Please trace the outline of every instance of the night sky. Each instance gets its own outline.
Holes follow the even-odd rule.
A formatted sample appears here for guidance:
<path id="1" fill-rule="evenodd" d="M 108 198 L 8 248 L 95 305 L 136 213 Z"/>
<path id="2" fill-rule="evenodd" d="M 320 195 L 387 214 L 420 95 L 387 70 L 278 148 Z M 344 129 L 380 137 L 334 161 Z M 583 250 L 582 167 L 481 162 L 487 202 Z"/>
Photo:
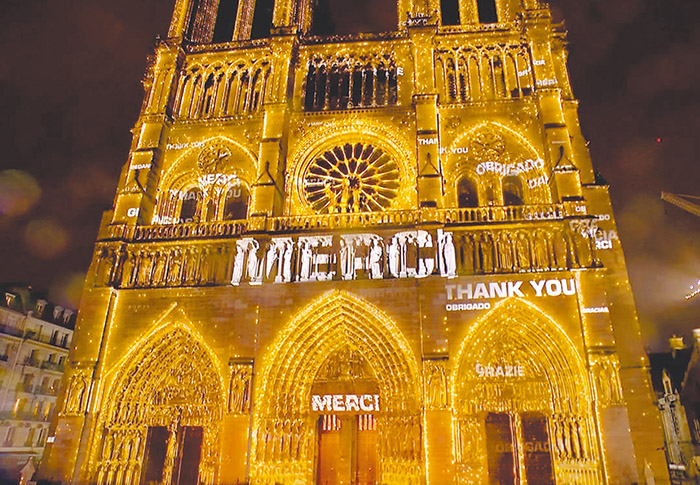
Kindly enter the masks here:
<path id="1" fill-rule="evenodd" d="M 174 0 L 5 0 L 0 18 L 0 216 L 0 282 L 26 282 L 39 290 L 48 290 L 51 300 L 76 308 L 83 277 L 88 266 L 102 211 L 111 207 L 121 166 L 126 162 L 133 126 L 139 113 L 143 92 L 140 82 L 157 35 L 166 36 Z M 669 335 L 676 333 L 689 336 L 691 328 L 700 327 L 700 296 L 685 302 L 688 286 L 700 278 L 700 219 L 659 200 L 660 192 L 700 195 L 700 165 L 696 157 L 700 142 L 700 3 L 676 0 L 555 0 L 550 3 L 556 20 L 565 19 L 570 41 L 569 67 L 575 95 L 580 101 L 581 122 L 597 170 L 610 184 L 615 212 L 647 345 L 662 350 Z M 387 17 L 395 17 L 393 0 L 331 0 L 330 12 L 338 31 L 381 30 Z"/>

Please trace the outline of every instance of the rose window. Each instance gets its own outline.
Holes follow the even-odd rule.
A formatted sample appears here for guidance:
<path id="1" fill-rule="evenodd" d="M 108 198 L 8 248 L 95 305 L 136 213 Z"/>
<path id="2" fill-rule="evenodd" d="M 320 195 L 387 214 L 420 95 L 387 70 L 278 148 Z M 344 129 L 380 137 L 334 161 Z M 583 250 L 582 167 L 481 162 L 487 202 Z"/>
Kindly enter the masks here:
<path id="1" fill-rule="evenodd" d="M 318 213 L 338 213 L 372 211 L 380 211 L 388 209 L 397 195 L 400 175 L 396 163 L 380 149 L 369 144 L 358 143 L 354 145 L 337 146 L 316 157 L 305 172 L 303 194 L 310 206 Z"/>

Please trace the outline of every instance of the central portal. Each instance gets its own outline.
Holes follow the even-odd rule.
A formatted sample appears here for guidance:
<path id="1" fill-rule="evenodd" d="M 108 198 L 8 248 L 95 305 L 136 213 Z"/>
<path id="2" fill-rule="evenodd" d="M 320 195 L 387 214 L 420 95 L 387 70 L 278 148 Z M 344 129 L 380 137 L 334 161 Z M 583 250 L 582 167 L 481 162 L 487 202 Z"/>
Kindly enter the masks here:
<path id="1" fill-rule="evenodd" d="M 359 352 L 345 348 L 337 352 L 329 358 L 316 377 L 312 387 L 311 412 L 317 414 L 317 429 L 316 482 L 320 485 L 373 485 L 377 483 L 378 475 L 378 452 L 377 415 L 380 411 L 380 399 L 377 382 L 370 368 Z"/>
<path id="2" fill-rule="evenodd" d="M 372 485 L 376 483 L 377 457 L 377 439 L 376 420 L 373 415 L 323 415 L 319 417 L 318 444 L 318 477 L 317 484 L 322 485 L 338 485 L 342 484 L 365 485 Z"/>

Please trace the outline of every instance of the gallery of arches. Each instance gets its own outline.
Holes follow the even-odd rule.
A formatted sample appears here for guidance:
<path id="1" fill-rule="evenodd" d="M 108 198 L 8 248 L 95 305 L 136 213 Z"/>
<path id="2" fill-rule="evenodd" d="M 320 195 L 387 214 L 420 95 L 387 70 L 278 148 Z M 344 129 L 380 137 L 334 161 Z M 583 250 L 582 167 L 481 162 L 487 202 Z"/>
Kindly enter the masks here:
<path id="1" fill-rule="evenodd" d="M 170 30 L 158 40 L 144 78 L 144 99 L 111 209 L 104 214 L 83 293 L 73 346 L 39 479 L 60 483 L 145 484 L 367 485 L 374 484 L 640 484 L 652 469 L 658 483 L 668 483 L 660 424 L 652 404 L 639 326 L 606 184 L 596 178 L 567 73 L 566 34 L 541 0 L 386 0 L 370 4 L 324 0 L 175 0 Z"/>

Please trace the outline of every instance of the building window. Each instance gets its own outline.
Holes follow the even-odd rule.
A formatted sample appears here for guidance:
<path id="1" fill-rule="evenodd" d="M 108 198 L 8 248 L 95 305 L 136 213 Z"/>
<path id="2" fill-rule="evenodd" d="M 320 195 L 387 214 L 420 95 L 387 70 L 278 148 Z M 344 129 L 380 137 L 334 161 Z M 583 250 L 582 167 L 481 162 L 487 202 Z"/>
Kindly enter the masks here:
<path id="1" fill-rule="evenodd" d="M 201 190 L 197 188 L 194 188 L 187 191 L 184 195 L 179 218 L 180 222 L 187 223 L 195 222 L 197 218 L 198 205 L 202 199 L 202 194 Z"/>
<path id="2" fill-rule="evenodd" d="M 230 187 L 226 192 L 224 201 L 223 220 L 240 220 L 247 219 L 249 202 L 250 197 L 248 189 L 240 183 Z"/>
<path id="3" fill-rule="evenodd" d="M 212 42 L 215 43 L 223 43 L 232 41 L 234 32 L 238 7 L 238 0 L 220 0 L 219 3 L 217 15 Z"/>
<path id="4" fill-rule="evenodd" d="M 259 39 L 269 37 L 272 25 L 274 4 L 274 0 L 256 0 L 251 31 L 251 39 Z"/>
<path id="5" fill-rule="evenodd" d="M 522 184 L 519 178 L 515 176 L 508 176 L 503 179 L 503 197 L 504 205 L 508 206 L 521 205 L 523 204 L 523 195 Z"/>
<path id="6" fill-rule="evenodd" d="M 340 110 L 361 107 L 371 107 L 394 106 L 398 104 L 398 71 L 392 59 L 384 58 L 362 64 L 353 59 L 328 59 L 314 58 L 310 64 L 306 79 L 304 107 L 306 111 Z"/>
<path id="7" fill-rule="evenodd" d="M 13 410 L 13 414 L 14 416 L 18 416 L 22 414 L 25 410 L 26 405 L 28 400 L 24 399 L 18 399 L 15 401 L 15 405 Z"/>
<path id="8" fill-rule="evenodd" d="M 480 23 L 497 23 L 498 21 L 497 9 L 496 5 L 495 0 L 477 0 L 478 14 Z"/>
<path id="9" fill-rule="evenodd" d="M 459 0 L 441 0 L 441 5 L 442 25 L 460 25 L 459 4 Z"/>
<path id="10" fill-rule="evenodd" d="M 12 446 L 13 444 L 15 432 L 15 427 L 10 427 L 7 432 L 6 436 L 5 437 L 5 446 Z"/>
<path id="11" fill-rule="evenodd" d="M 48 421 L 50 417 L 54 407 L 54 404 L 52 403 L 48 403 L 44 410 L 43 416 L 45 421 Z"/>
<path id="12" fill-rule="evenodd" d="M 462 177 L 459 181 L 457 185 L 458 207 L 461 208 L 465 208 L 478 207 L 478 198 L 476 189 L 472 181 L 466 177 Z"/>
<path id="13" fill-rule="evenodd" d="M 33 445 L 35 432 L 36 432 L 35 428 L 30 428 L 28 431 L 26 440 L 25 441 L 25 446 L 28 447 L 32 447 Z"/>

